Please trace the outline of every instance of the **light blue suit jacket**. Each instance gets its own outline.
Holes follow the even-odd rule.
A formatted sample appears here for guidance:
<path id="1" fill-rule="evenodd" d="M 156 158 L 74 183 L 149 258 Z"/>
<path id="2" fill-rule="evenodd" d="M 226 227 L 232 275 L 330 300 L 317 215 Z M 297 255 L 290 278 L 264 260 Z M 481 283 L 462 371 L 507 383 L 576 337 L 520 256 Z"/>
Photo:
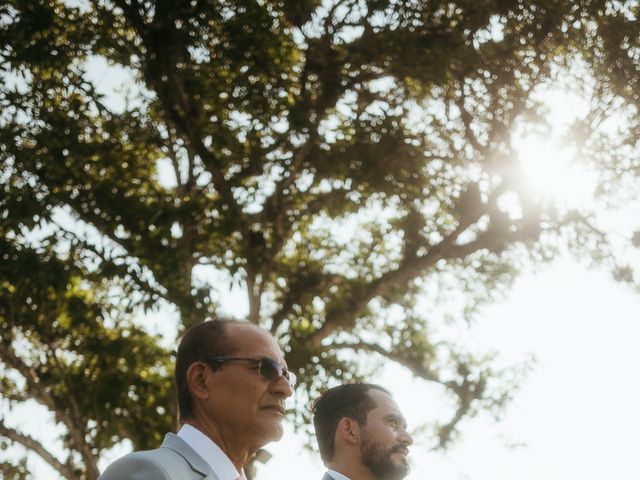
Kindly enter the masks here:
<path id="1" fill-rule="evenodd" d="M 148 451 L 134 452 L 123 457 L 109 466 L 98 480 L 219 480 L 204 459 L 200 456 L 180 438 L 172 433 L 167 433 L 160 448 Z"/>

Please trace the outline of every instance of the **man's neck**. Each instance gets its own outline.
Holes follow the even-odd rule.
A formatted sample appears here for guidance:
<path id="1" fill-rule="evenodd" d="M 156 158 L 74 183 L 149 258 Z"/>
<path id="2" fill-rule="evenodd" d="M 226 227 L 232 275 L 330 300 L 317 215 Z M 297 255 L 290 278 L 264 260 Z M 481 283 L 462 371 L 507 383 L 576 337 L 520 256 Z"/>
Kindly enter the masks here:
<path id="1" fill-rule="evenodd" d="M 214 425 L 209 422 L 203 421 L 196 419 L 190 419 L 184 422 L 197 429 L 211 439 L 228 457 L 238 471 L 242 471 L 243 467 L 255 452 L 248 448 L 243 442 L 233 438 L 232 432 L 223 432 Z"/>

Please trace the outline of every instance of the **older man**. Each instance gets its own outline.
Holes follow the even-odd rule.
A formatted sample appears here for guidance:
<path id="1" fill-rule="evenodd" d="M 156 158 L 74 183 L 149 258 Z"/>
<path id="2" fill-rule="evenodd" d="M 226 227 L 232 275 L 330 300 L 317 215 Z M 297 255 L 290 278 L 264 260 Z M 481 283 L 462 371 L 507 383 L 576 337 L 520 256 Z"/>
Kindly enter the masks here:
<path id="1" fill-rule="evenodd" d="M 387 390 L 379 386 L 370 384 L 346 384 L 328 390 L 314 403 L 314 424 L 321 456 L 328 470 L 322 480 L 400 480 L 408 474 L 408 447 L 414 442 L 406 430 L 406 422 L 397 405 Z"/>
<path id="2" fill-rule="evenodd" d="M 143 452 L 134 452 L 120 459 L 107 468 L 99 480 L 235 480 L 244 478 L 243 467 L 256 451 L 269 442 L 279 440 L 283 433 L 282 422 L 285 411 L 284 400 L 291 395 L 296 377 L 287 370 L 283 355 L 275 341 L 268 333 L 249 323 L 232 320 L 212 320 L 196 325 L 186 332 L 178 348 L 175 372 L 181 428 L 176 435 L 168 433 L 159 449 Z"/>

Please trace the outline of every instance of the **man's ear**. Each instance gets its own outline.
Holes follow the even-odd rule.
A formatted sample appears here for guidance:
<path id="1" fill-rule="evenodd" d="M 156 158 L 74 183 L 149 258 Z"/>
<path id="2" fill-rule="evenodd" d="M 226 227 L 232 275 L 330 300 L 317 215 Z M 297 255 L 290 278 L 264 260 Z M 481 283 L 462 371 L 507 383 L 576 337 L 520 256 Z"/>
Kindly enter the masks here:
<path id="1" fill-rule="evenodd" d="M 346 443 L 354 445 L 358 445 L 360 442 L 360 426 L 356 420 L 350 418 L 344 417 L 340 419 L 340 420 L 337 426 L 336 432 Z"/>
<path id="2" fill-rule="evenodd" d="M 210 393 L 208 386 L 209 379 L 207 378 L 210 371 L 204 363 L 200 362 L 193 362 L 187 370 L 186 377 L 187 384 L 192 396 L 199 399 L 203 400 L 209 397 Z"/>

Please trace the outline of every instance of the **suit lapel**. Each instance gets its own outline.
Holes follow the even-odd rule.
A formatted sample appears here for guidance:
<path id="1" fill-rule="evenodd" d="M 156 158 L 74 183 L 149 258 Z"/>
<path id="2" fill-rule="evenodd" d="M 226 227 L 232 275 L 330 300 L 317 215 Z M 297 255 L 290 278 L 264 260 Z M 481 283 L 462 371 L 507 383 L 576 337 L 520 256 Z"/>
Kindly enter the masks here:
<path id="1" fill-rule="evenodd" d="M 180 438 L 176 435 L 171 433 L 167 433 L 161 446 L 161 448 L 167 448 L 173 450 L 184 458 L 188 463 L 192 469 L 203 477 L 203 480 L 219 480 L 205 460 L 199 455 Z"/>

